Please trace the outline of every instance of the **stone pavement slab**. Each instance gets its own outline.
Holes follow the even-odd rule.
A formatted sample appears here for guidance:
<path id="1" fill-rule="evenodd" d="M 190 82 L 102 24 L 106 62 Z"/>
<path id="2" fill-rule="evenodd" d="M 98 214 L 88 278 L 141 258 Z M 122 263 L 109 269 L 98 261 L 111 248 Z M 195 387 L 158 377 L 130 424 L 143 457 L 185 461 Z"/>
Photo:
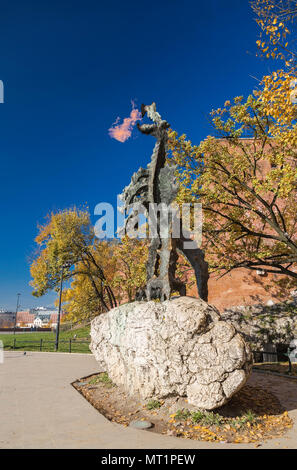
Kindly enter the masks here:
<path id="1" fill-rule="evenodd" d="M 89 404 L 71 385 L 74 380 L 97 372 L 97 365 L 93 356 L 86 354 L 52 353 L 29 352 L 25 355 L 19 351 L 5 351 L 4 363 L 0 365 L 0 448 L 49 449 L 75 448 L 120 449 L 169 449 L 254 448 L 254 444 L 216 444 L 160 435 L 152 432 L 123 427 L 118 424 L 110 422 Z M 266 376 L 254 373 L 249 381 L 253 384 L 268 386 L 288 408 L 290 416 L 297 421 L 297 382 L 278 377 Z M 296 424 L 284 437 L 268 441 L 259 448 L 297 448 L 297 430 Z"/>

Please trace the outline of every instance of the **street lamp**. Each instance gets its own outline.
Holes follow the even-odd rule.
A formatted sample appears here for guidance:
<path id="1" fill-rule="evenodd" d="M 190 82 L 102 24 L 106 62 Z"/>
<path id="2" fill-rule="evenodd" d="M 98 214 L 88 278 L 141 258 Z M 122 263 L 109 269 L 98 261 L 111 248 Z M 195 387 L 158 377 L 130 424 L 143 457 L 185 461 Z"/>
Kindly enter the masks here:
<path id="1" fill-rule="evenodd" d="M 69 264 L 67 263 L 63 265 L 62 264 L 61 273 L 60 287 L 59 300 L 58 314 L 57 321 L 56 332 L 55 351 L 57 351 L 58 350 L 59 338 L 60 320 L 61 314 L 62 293 L 63 283 L 63 276 L 64 268 L 70 267 L 69 266 Z"/>
<path id="2" fill-rule="evenodd" d="M 19 300 L 21 294 L 19 292 L 17 295 L 17 302 L 16 311 L 14 325 L 14 335 L 15 333 L 16 328 L 17 316 L 18 310 L 20 305 Z"/>

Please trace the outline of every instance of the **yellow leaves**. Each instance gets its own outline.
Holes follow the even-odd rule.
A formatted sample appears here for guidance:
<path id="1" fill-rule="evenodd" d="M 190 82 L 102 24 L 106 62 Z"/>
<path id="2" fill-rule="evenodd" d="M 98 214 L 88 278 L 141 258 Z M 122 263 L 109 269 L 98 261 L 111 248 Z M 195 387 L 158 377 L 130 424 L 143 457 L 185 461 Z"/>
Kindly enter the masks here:
<path id="1" fill-rule="evenodd" d="M 278 0 L 252 0 L 251 3 L 253 9 L 257 16 L 256 21 L 261 30 L 260 37 L 256 42 L 261 55 L 267 58 L 278 59 L 286 61 L 294 56 L 294 49 L 290 50 L 289 44 L 285 37 L 290 34 L 290 30 L 287 26 L 292 24 L 296 19 L 296 14 L 294 9 L 287 8 L 283 5 L 276 10 L 274 8 L 275 4 Z M 266 42 L 265 49 L 263 52 L 264 46 L 262 43 L 262 37 L 266 37 Z M 293 63 L 288 63 L 291 68 Z"/>
<path id="2" fill-rule="evenodd" d="M 148 252 L 148 248 L 146 242 L 143 240 L 132 239 L 127 236 L 122 238 L 121 242 L 113 246 L 111 258 L 115 264 L 115 272 L 110 279 L 111 286 L 115 288 L 119 302 L 126 299 L 133 300 L 136 292 L 139 288 L 143 287 L 146 281 L 146 264 Z"/>
<path id="3" fill-rule="evenodd" d="M 291 101 L 291 90 L 290 85 L 295 75 L 290 73 L 279 70 L 270 75 L 264 77 L 262 82 L 263 86 L 263 89 L 259 99 L 263 104 L 263 109 L 267 115 L 272 117 L 276 122 L 274 125 L 274 134 L 283 130 L 278 126 L 292 126 L 296 119 L 296 107 Z M 270 128 L 273 132 L 273 123 Z"/>
<path id="4" fill-rule="evenodd" d="M 234 103 L 237 104 L 241 103 L 243 99 L 243 96 L 238 96 L 234 98 Z"/>

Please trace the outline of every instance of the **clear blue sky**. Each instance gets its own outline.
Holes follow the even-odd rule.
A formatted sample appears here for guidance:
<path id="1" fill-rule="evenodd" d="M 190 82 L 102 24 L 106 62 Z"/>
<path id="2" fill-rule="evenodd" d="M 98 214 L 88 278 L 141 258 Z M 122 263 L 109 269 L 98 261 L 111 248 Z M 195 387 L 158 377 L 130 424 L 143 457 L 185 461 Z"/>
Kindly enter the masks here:
<path id="1" fill-rule="evenodd" d="M 17 291 L 21 293 L 22 308 L 39 305 L 53 305 L 54 294 L 35 300 L 31 294 L 28 258 L 33 253 L 37 226 L 50 210 L 88 203 L 92 212 L 98 202 L 116 203 L 116 197 L 129 182 L 133 171 L 148 163 L 154 140 L 134 133 L 125 144 L 109 138 L 108 129 L 118 116 L 124 119 L 131 111 L 130 99 L 136 99 L 138 104 L 156 101 L 160 112 L 179 133 L 185 132 L 193 142 L 197 143 L 211 132 L 207 117 L 211 109 L 223 105 L 225 100 L 241 94 L 247 95 L 256 85 L 255 77 L 260 79 L 269 69 L 269 63 L 255 57 L 258 30 L 248 0 L 184 0 L 153 0 L 147 3 L 133 0 L 106 2 L 95 0 L 53 0 L 49 1 L 1 0 L 0 35 L 0 79 L 4 82 L 5 103 L 0 105 L 1 207 L 0 256 L 0 307 L 15 309 Z"/>

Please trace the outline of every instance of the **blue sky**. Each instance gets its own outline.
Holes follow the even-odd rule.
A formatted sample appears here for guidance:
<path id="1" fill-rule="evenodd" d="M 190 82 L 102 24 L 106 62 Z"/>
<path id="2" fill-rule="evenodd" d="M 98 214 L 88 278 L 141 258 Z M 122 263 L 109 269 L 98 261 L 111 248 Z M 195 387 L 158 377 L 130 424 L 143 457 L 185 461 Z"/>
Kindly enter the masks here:
<path id="1" fill-rule="evenodd" d="M 149 137 L 138 135 L 137 129 L 126 143 L 121 143 L 109 137 L 108 129 L 119 115 L 122 119 L 130 114 L 132 98 L 138 104 L 156 101 L 159 111 L 179 133 L 186 133 L 193 142 L 197 143 L 211 132 L 207 115 L 213 108 L 222 106 L 225 100 L 241 94 L 247 95 L 257 84 L 255 77 L 259 79 L 270 70 L 270 63 L 255 57 L 258 31 L 248 0 L 217 0 L 199 1 L 153 0 L 148 3 L 136 1 L 122 1 L 105 2 L 96 0 L 6 1 L 0 0 L 0 79 L 4 82 L 5 101 L 0 107 L 1 198 L 0 265 L 0 308 L 15 309 L 16 295 L 20 291 L 22 308 L 39 305 L 52 305 L 55 295 L 51 294 L 38 300 L 31 295 L 29 267 L 29 259 L 34 249 L 34 238 L 37 233 L 37 223 L 42 223 L 47 213 L 57 209 L 87 203 L 92 211 L 97 203 L 104 201 L 116 204 L 116 197 L 129 182 L 133 172 L 148 163 L 154 142 Z"/>

